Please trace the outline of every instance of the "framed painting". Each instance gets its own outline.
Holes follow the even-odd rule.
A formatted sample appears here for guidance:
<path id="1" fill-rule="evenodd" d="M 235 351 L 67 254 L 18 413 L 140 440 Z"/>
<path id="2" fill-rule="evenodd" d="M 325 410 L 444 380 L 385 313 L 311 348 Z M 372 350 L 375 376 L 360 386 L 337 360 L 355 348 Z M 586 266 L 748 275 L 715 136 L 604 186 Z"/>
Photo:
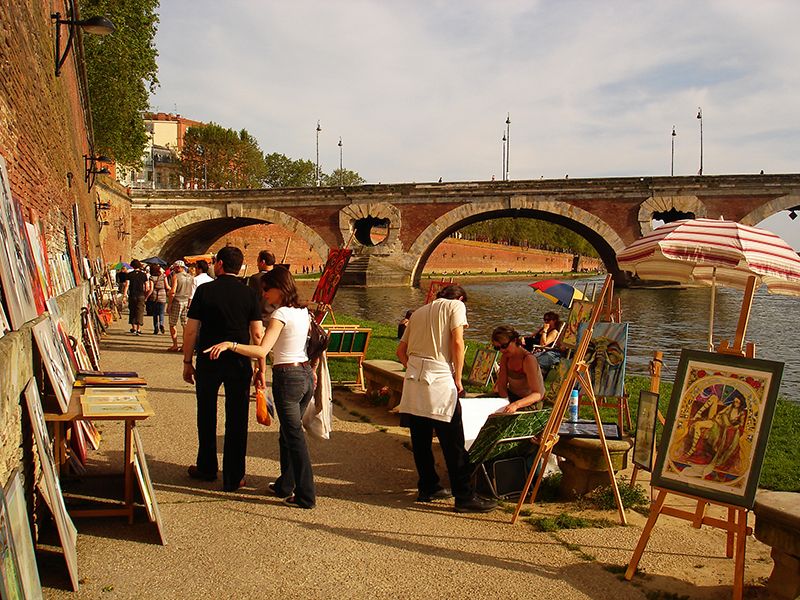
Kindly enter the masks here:
<path id="1" fill-rule="evenodd" d="M 162 545 L 166 545 L 166 539 L 163 529 L 163 523 L 157 501 L 155 496 L 155 492 L 147 464 L 143 444 L 137 427 L 133 427 L 134 453 L 134 467 L 138 483 L 149 519 L 152 522 L 156 524 Z"/>
<path id="2" fill-rule="evenodd" d="M 495 364 L 498 352 L 492 348 L 482 347 L 477 349 L 474 360 L 467 379 L 471 383 L 483 386 L 486 386 L 492 379 Z"/>
<path id="3" fill-rule="evenodd" d="M 5 487 L 5 496 L 8 513 L 8 522 L 19 569 L 19 579 L 24 593 L 18 596 L 27 600 L 39 600 L 43 597 L 36 559 L 27 503 L 25 497 L 24 488 L 20 471 L 15 469 Z"/>
<path id="4" fill-rule="evenodd" d="M 640 393 L 637 416 L 636 427 L 632 460 L 635 465 L 648 472 L 652 472 L 656 427 L 658 410 L 659 394 L 642 389 Z"/>
<path id="5" fill-rule="evenodd" d="M 12 196 L 5 161 L 0 155 L 0 275 L 2 281 L 12 327 L 17 330 L 25 323 L 38 317 L 37 304 L 32 283 L 33 265 L 29 262 L 30 248 L 27 243 L 23 222 L 21 217 L 19 205 Z"/>
<path id="6" fill-rule="evenodd" d="M 628 323 L 611 323 L 604 322 L 595 324 L 592 335 L 584 360 L 589 367 L 588 372 L 594 392 L 597 397 L 622 397 L 624 393 L 624 381 L 626 361 L 628 330 Z M 578 342 L 582 337 L 587 328 L 586 322 L 579 324 Z"/>
<path id="7" fill-rule="evenodd" d="M 319 281 L 312 297 L 312 301 L 323 304 L 328 305 L 332 304 L 342 276 L 352 255 L 352 250 L 347 248 L 338 249 L 334 248 L 329 251 L 329 256 Z"/>
<path id="8" fill-rule="evenodd" d="M 10 525 L 10 517 L 4 494 L 0 494 L 0 575 L 0 596 L 4 599 L 24 598 L 23 586 L 13 536 Z"/>
<path id="9" fill-rule="evenodd" d="M 578 335 L 579 325 L 588 321 L 591 315 L 593 307 L 593 302 L 582 300 L 574 300 L 561 337 L 561 343 L 568 348 L 575 348 L 578 341 Z"/>
<path id="10" fill-rule="evenodd" d="M 698 351 L 682 350 L 668 412 L 651 481 L 654 486 L 746 508 L 752 508 L 766 448 L 784 365 L 778 362 Z"/>
<path id="11" fill-rule="evenodd" d="M 52 443 L 49 436 L 38 391 L 35 384 L 35 380 L 31 379 L 26 386 L 24 393 L 27 409 L 33 431 L 35 444 L 43 473 L 42 481 L 38 484 L 54 518 L 63 550 L 73 590 L 77 591 L 79 586 L 78 579 L 77 554 L 76 544 L 77 540 L 77 531 L 67 511 L 54 458 Z"/>
<path id="12" fill-rule="evenodd" d="M 69 359 L 60 338 L 57 327 L 52 318 L 48 317 L 36 324 L 33 328 L 33 332 L 36 343 L 50 381 L 62 412 L 67 412 L 75 378 Z"/>

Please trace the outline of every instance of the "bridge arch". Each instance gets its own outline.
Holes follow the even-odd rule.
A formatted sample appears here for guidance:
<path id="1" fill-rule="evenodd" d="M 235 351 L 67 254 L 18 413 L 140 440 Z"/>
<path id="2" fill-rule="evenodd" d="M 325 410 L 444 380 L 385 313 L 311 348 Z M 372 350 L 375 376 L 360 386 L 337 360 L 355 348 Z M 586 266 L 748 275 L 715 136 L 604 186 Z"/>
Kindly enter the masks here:
<path id="1" fill-rule="evenodd" d="M 420 234 L 411 246 L 407 254 L 412 285 L 418 286 L 424 266 L 437 245 L 455 231 L 470 224 L 486 220 L 507 217 L 525 217 L 543 220 L 564 226 L 587 239 L 598 252 L 608 271 L 616 276 L 621 275 L 616 263 L 616 253 L 622 250 L 626 245 L 619 235 L 607 223 L 591 213 L 565 202 L 549 200 L 537 200 L 524 197 L 514 197 L 507 201 L 465 204 L 446 213 L 437 219 Z"/>
<path id="2" fill-rule="evenodd" d="M 745 225 L 756 226 L 762 221 L 769 217 L 782 211 L 800 205 L 800 194 L 788 194 L 773 199 L 761 205 L 743 217 L 740 222 Z"/>
<path id="3" fill-rule="evenodd" d="M 253 224 L 270 223 L 280 225 L 308 243 L 311 249 L 324 258 L 328 256 L 329 247 L 322 237 L 309 227 L 290 215 L 270 208 L 262 207 L 247 208 L 241 205 L 230 205 L 211 208 L 207 207 L 197 208 L 175 216 L 154 227 L 135 244 L 132 252 L 134 257 L 160 256 L 169 262 L 187 255 L 202 254 L 218 239 L 227 233 Z"/>

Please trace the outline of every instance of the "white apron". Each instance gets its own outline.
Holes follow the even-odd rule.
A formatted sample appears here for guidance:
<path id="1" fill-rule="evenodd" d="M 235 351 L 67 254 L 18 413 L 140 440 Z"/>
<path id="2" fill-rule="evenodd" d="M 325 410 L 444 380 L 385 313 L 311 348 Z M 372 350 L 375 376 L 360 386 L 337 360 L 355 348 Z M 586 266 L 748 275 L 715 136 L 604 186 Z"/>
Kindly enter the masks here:
<path id="1" fill-rule="evenodd" d="M 444 362 L 411 355 L 408 359 L 401 401 L 398 407 L 398 412 L 412 414 L 418 416 L 446 422 L 450 422 L 455 411 L 457 400 L 457 390 L 450 365 Z"/>

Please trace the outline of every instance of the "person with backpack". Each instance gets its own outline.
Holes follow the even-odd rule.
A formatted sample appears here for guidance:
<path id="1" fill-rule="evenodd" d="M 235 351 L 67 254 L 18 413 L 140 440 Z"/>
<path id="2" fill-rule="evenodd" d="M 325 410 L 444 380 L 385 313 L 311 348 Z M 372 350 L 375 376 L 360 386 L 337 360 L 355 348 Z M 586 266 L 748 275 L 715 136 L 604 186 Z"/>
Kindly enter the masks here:
<path id="1" fill-rule="evenodd" d="M 279 444 L 281 473 L 277 480 L 269 485 L 269 490 L 290 506 L 309 509 L 316 505 L 316 495 L 311 461 L 302 425 L 302 417 L 313 396 L 316 382 L 315 367 L 307 353 L 307 343 L 312 336 L 313 319 L 305 304 L 301 303 L 293 277 L 286 268 L 275 268 L 263 275 L 261 281 L 264 299 L 276 307 L 267 326 L 266 331 L 259 345 L 250 345 L 229 341 L 221 342 L 202 351 L 214 361 L 230 353 L 263 360 L 269 352 L 273 352 L 273 378 L 272 387 L 276 410 L 280 421 Z M 264 386 L 263 377 L 259 375 L 257 386 Z"/>

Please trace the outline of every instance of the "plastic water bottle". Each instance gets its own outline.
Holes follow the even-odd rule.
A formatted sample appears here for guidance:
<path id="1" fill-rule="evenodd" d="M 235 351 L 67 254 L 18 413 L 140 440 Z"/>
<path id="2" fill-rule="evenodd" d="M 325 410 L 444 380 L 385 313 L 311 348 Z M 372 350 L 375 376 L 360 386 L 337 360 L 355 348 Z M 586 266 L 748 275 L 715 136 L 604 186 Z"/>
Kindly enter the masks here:
<path id="1" fill-rule="evenodd" d="M 577 389 L 573 389 L 571 393 L 569 407 L 569 420 L 574 423 L 578 421 L 579 397 L 579 392 Z"/>

